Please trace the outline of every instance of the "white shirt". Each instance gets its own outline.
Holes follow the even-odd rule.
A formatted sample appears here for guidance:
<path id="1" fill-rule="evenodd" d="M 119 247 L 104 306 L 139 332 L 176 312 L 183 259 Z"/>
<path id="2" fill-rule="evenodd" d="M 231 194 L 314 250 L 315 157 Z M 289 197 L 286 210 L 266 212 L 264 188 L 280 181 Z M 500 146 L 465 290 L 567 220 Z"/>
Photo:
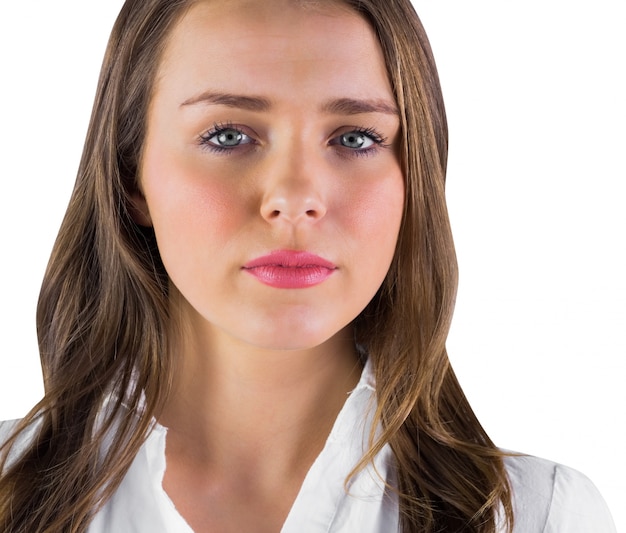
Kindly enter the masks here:
<path id="1" fill-rule="evenodd" d="M 360 472 L 345 491 L 343 481 L 365 452 L 375 404 L 374 379 L 367 363 L 359 383 L 342 408 L 324 447 L 307 474 L 299 492 L 280 533 L 392 533 L 398 530 L 398 500 L 384 488 L 384 484 L 371 466 Z M 604 500 L 590 480 L 577 471 L 549 461 L 527 456 L 517 456 L 504 459 L 514 494 L 515 533 L 616 533 L 615 527 Z M 88 529 L 88 533 L 193 533 L 161 486 L 165 468 L 166 427 L 157 425 L 140 450 L 118 489 L 97 514 Z M 387 445 L 375 458 L 375 467 L 381 477 L 393 484 L 393 455 Z M 0 422 L 0 443 L 5 439 L 13 424 Z"/>

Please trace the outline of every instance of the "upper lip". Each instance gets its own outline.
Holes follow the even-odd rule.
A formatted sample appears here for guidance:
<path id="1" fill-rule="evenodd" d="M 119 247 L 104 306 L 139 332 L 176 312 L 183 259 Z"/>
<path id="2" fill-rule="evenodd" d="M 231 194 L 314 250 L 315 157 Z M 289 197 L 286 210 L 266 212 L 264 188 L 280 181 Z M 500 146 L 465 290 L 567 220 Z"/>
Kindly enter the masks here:
<path id="1" fill-rule="evenodd" d="M 331 269 L 337 269 L 336 265 L 320 256 L 306 251 L 282 250 L 277 250 L 269 253 L 269 254 L 252 259 L 243 266 L 244 269 L 249 269 L 268 266 L 294 268 L 319 267 Z"/>

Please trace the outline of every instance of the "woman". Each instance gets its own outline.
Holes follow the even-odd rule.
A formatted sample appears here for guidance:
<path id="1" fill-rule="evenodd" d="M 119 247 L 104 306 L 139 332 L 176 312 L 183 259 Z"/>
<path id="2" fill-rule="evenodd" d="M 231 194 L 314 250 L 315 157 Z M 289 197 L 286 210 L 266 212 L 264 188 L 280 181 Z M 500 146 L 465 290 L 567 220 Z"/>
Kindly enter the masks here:
<path id="1" fill-rule="evenodd" d="M 456 290 L 456 264 L 444 199 L 447 135 L 443 102 L 427 39 L 408 1 L 204 1 L 128 0 L 115 26 L 105 60 L 77 183 L 45 277 L 38 310 L 38 327 L 46 396 L 21 423 L 2 426 L 6 457 L 0 484 L 0 522 L 3 531 L 395 531 L 546 531 L 611 531 L 610 518 L 593 486 L 580 474 L 549 462 L 502 453 L 489 439 L 474 416 L 448 363 L 445 346 Z"/>

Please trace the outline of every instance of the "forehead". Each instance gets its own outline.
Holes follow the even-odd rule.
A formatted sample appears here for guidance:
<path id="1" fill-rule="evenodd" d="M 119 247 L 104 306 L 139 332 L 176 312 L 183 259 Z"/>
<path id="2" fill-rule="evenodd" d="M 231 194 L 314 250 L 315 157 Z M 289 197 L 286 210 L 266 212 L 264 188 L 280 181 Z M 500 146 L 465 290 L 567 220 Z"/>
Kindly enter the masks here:
<path id="1" fill-rule="evenodd" d="M 346 23 L 348 19 L 363 20 L 355 10 L 340 0 L 192 0 L 176 26 L 177 29 L 190 30 L 200 25 L 212 22 L 219 26 L 237 29 L 243 34 L 256 29 L 260 26 L 265 28 L 267 36 L 271 36 L 273 32 L 286 24 L 297 27 L 300 31 L 311 25 L 306 22 L 325 20 L 329 25 L 333 21 L 339 26 Z"/>
<path id="2" fill-rule="evenodd" d="M 354 90 L 366 91 L 367 85 L 374 91 L 391 93 L 382 52 L 374 31 L 363 17 L 340 2 L 325 1 L 317 2 L 290 0 L 205 0 L 194 3 L 171 31 L 160 66 L 156 89 L 175 81 L 180 86 L 187 84 L 188 89 L 199 83 L 210 84 L 214 89 L 234 90 L 256 93 L 261 92 L 287 90 L 315 90 L 339 80 L 344 90 L 351 84 Z"/>

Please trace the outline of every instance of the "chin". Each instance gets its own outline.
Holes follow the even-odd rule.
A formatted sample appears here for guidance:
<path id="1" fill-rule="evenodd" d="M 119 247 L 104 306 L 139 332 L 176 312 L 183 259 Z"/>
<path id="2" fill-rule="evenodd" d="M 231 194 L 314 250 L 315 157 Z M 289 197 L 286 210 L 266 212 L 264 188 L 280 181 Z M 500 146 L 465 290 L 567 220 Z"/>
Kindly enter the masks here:
<path id="1" fill-rule="evenodd" d="M 345 328 L 331 328 L 320 325 L 312 324 L 311 322 L 294 324 L 292 320 L 289 323 L 278 326 L 275 323 L 261 327 L 258 330 L 240 338 L 249 344 L 261 349 L 277 351 L 298 351 L 314 349 L 330 341 Z"/>
<path id="2" fill-rule="evenodd" d="M 283 331 L 283 335 L 268 335 L 256 336 L 248 340 L 247 343 L 261 349 L 275 351 L 301 351 L 314 349 L 320 346 L 329 340 L 329 337 L 321 335 L 316 335 L 292 333 L 286 336 Z"/>

